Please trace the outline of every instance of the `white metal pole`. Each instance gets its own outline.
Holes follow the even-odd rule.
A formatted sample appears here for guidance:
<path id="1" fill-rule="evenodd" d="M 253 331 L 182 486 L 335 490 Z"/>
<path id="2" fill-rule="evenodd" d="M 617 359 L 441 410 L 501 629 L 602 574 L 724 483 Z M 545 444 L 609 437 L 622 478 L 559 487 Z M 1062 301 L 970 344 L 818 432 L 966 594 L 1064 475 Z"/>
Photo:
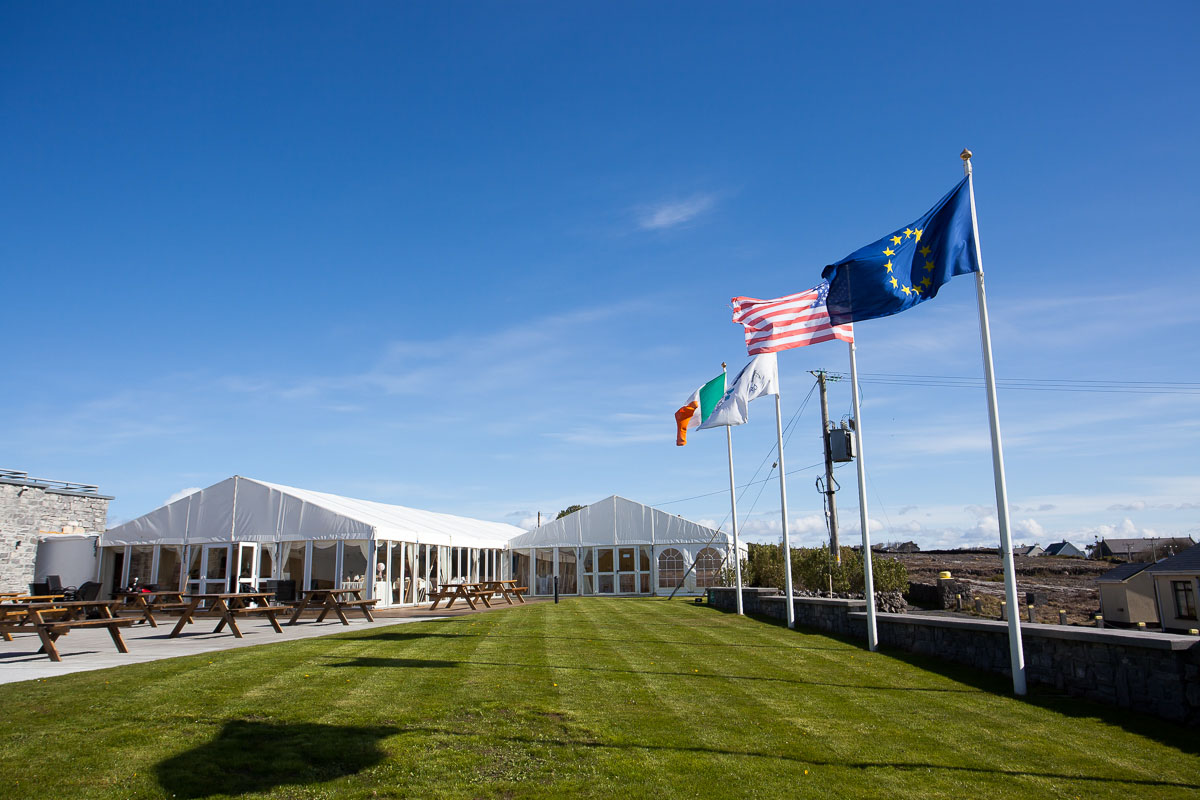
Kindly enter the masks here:
<path id="1" fill-rule="evenodd" d="M 971 160 L 972 153 L 965 148 L 961 155 L 968 182 L 978 270 L 976 278 L 981 344 L 984 366 L 992 449 L 997 511 L 1007 606 L 1010 610 L 1008 617 L 1011 668 L 1014 692 L 1017 696 L 1026 694 L 1026 679 L 1015 571 L 1009 523 L 1009 511 L 999 423 L 990 331 L 985 294 L 984 277 L 973 187 Z"/>
<path id="2" fill-rule="evenodd" d="M 872 555 L 869 528 L 865 475 L 862 422 L 859 393 L 855 342 L 848 342 L 855 435 L 857 447 L 857 472 L 864 572 L 864 589 L 867 608 L 867 634 L 869 651 L 877 651 L 878 641 L 873 576 Z"/>
<path id="3" fill-rule="evenodd" d="M 734 552 L 736 596 L 736 613 L 743 616 L 742 577 L 738 531 L 738 524 L 734 475 L 734 466 L 732 452 L 731 426 L 725 426 L 727 434 L 727 443 L 729 467 L 732 528 L 734 545 Z"/>
<path id="4" fill-rule="evenodd" d="M 794 629 L 795 622 L 790 540 L 789 536 L 785 470 L 783 447 L 780 395 L 776 393 L 775 400 L 777 423 L 779 480 L 781 500 L 782 532 L 783 536 L 783 557 L 785 576 L 786 617 L 788 627 Z"/>

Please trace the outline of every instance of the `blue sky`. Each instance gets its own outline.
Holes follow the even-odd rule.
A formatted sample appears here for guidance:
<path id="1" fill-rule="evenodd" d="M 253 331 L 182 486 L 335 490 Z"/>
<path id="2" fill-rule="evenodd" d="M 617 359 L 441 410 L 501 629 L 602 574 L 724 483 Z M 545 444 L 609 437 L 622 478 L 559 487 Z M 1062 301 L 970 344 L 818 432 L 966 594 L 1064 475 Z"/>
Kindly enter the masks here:
<path id="1" fill-rule="evenodd" d="M 1122 381 L 1129 392 L 1002 390 L 999 400 L 1016 541 L 1090 543 L 1096 535 L 1200 534 L 1197 224 L 1197 7 L 1194 3 L 988 6 L 635 3 L 7 4 L 0 8 L 0 308 L 8 341 L 0 381 L 0 466 L 97 485 L 114 496 L 109 524 L 145 513 L 180 491 L 237 475 L 516 524 L 615 493 L 715 524 L 728 514 L 724 435 L 701 431 L 676 449 L 672 414 L 698 384 L 747 357 L 726 305 L 733 295 L 772 297 L 812 287 L 822 267 L 921 215 L 961 177 L 960 149 L 972 148 L 997 374 L 1003 380 Z M 983 389 L 869 382 L 871 374 L 981 377 L 973 281 L 963 276 L 910 313 L 857 325 L 873 537 L 942 546 L 997 541 Z M 821 459 L 816 399 L 805 405 L 786 449 L 792 529 L 803 544 L 825 537 L 813 466 Z M 810 391 L 810 369 L 847 370 L 845 346 L 831 343 L 780 354 L 784 415 L 791 419 Z M 759 400 L 734 438 L 739 483 L 749 481 L 775 441 L 771 402 Z M 750 486 L 739 504 L 748 537 L 771 542 L 780 530 L 776 484 Z M 851 465 L 838 472 L 843 536 L 857 536 L 856 484 Z M 848 381 L 832 384 L 832 416 L 849 414 Z"/>

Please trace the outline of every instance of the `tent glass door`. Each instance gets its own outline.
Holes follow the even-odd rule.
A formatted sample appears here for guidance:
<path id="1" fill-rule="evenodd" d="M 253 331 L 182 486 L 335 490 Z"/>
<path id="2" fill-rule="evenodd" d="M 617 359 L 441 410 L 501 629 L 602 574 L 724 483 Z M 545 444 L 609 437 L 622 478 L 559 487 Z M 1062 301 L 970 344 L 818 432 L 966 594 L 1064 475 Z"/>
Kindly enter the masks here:
<path id="1" fill-rule="evenodd" d="M 255 559 L 257 548 L 254 544 L 241 543 L 237 545 L 237 565 L 236 572 L 237 578 L 236 591 L 243 591 L 247 590 L 256 591 L 258 587 L 258 572 L 256 568 Z"/>

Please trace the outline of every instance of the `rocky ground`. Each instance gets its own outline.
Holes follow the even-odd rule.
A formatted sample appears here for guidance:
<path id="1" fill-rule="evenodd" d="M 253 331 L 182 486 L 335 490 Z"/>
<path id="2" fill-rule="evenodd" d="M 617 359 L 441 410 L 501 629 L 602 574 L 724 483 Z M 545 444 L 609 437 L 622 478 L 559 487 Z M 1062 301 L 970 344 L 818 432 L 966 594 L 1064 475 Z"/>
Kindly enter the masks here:
<path id="1" fill-rule="evenodd" d="M 1090 623 L 1091 615 L 1099 610 L 1098 590 L 1094 581 L 1097 576 L 1113 568 L 1114 564 L 1078 558 L 1040 557 L 1016 557 L 1017 587 L 1023 605 L 1026 592 L 1044 593 L 1047 603 L 1034 611 L 1038 622 L 1057 622 L 1059 609 L 1067 611 L 1069 623 Z M 950 571 L 953 578 L 969 582 L 974 595 L 981 598 L 984 616 L 998 617 L 1000 603 L 1004 595 L 1003 571 L 999 554 L 956 551 L 933 551 L 908 554 L 881 554 L 877 557 L 897 558 L 906 564 L 910 581 L 935 584 L 940 571 Z"/>

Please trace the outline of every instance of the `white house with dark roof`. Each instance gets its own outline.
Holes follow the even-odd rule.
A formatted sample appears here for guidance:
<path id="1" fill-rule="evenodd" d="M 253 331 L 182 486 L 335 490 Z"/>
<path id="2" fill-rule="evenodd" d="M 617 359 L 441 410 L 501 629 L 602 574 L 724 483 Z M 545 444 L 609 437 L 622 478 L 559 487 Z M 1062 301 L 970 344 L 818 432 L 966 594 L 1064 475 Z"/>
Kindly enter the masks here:
<path id="1" fill-rule="evenodd" d="M 1159 617 L 1155 597 L 1153 576 L 1147 571 L 1151 563 L 1127 563 L 1118 566 L 1094 579 L 1099 590 L 1101 613 L 1106 623 L 1134 625 L 1140 622 L 1149 625 L 1158 625 Z"/>
<path id="2" fill-rule="evenodd" d="M 1200 628 L 1200 621 L 1197 617 L 1197 599 L 1200 595 L 1200 544 L 1194 546 L 1170 558 L 1164 559 L 1146 568 L 1146 572 L 1153 577 L 1159 616 L 1164 631 L 1187 631 Z"/>

